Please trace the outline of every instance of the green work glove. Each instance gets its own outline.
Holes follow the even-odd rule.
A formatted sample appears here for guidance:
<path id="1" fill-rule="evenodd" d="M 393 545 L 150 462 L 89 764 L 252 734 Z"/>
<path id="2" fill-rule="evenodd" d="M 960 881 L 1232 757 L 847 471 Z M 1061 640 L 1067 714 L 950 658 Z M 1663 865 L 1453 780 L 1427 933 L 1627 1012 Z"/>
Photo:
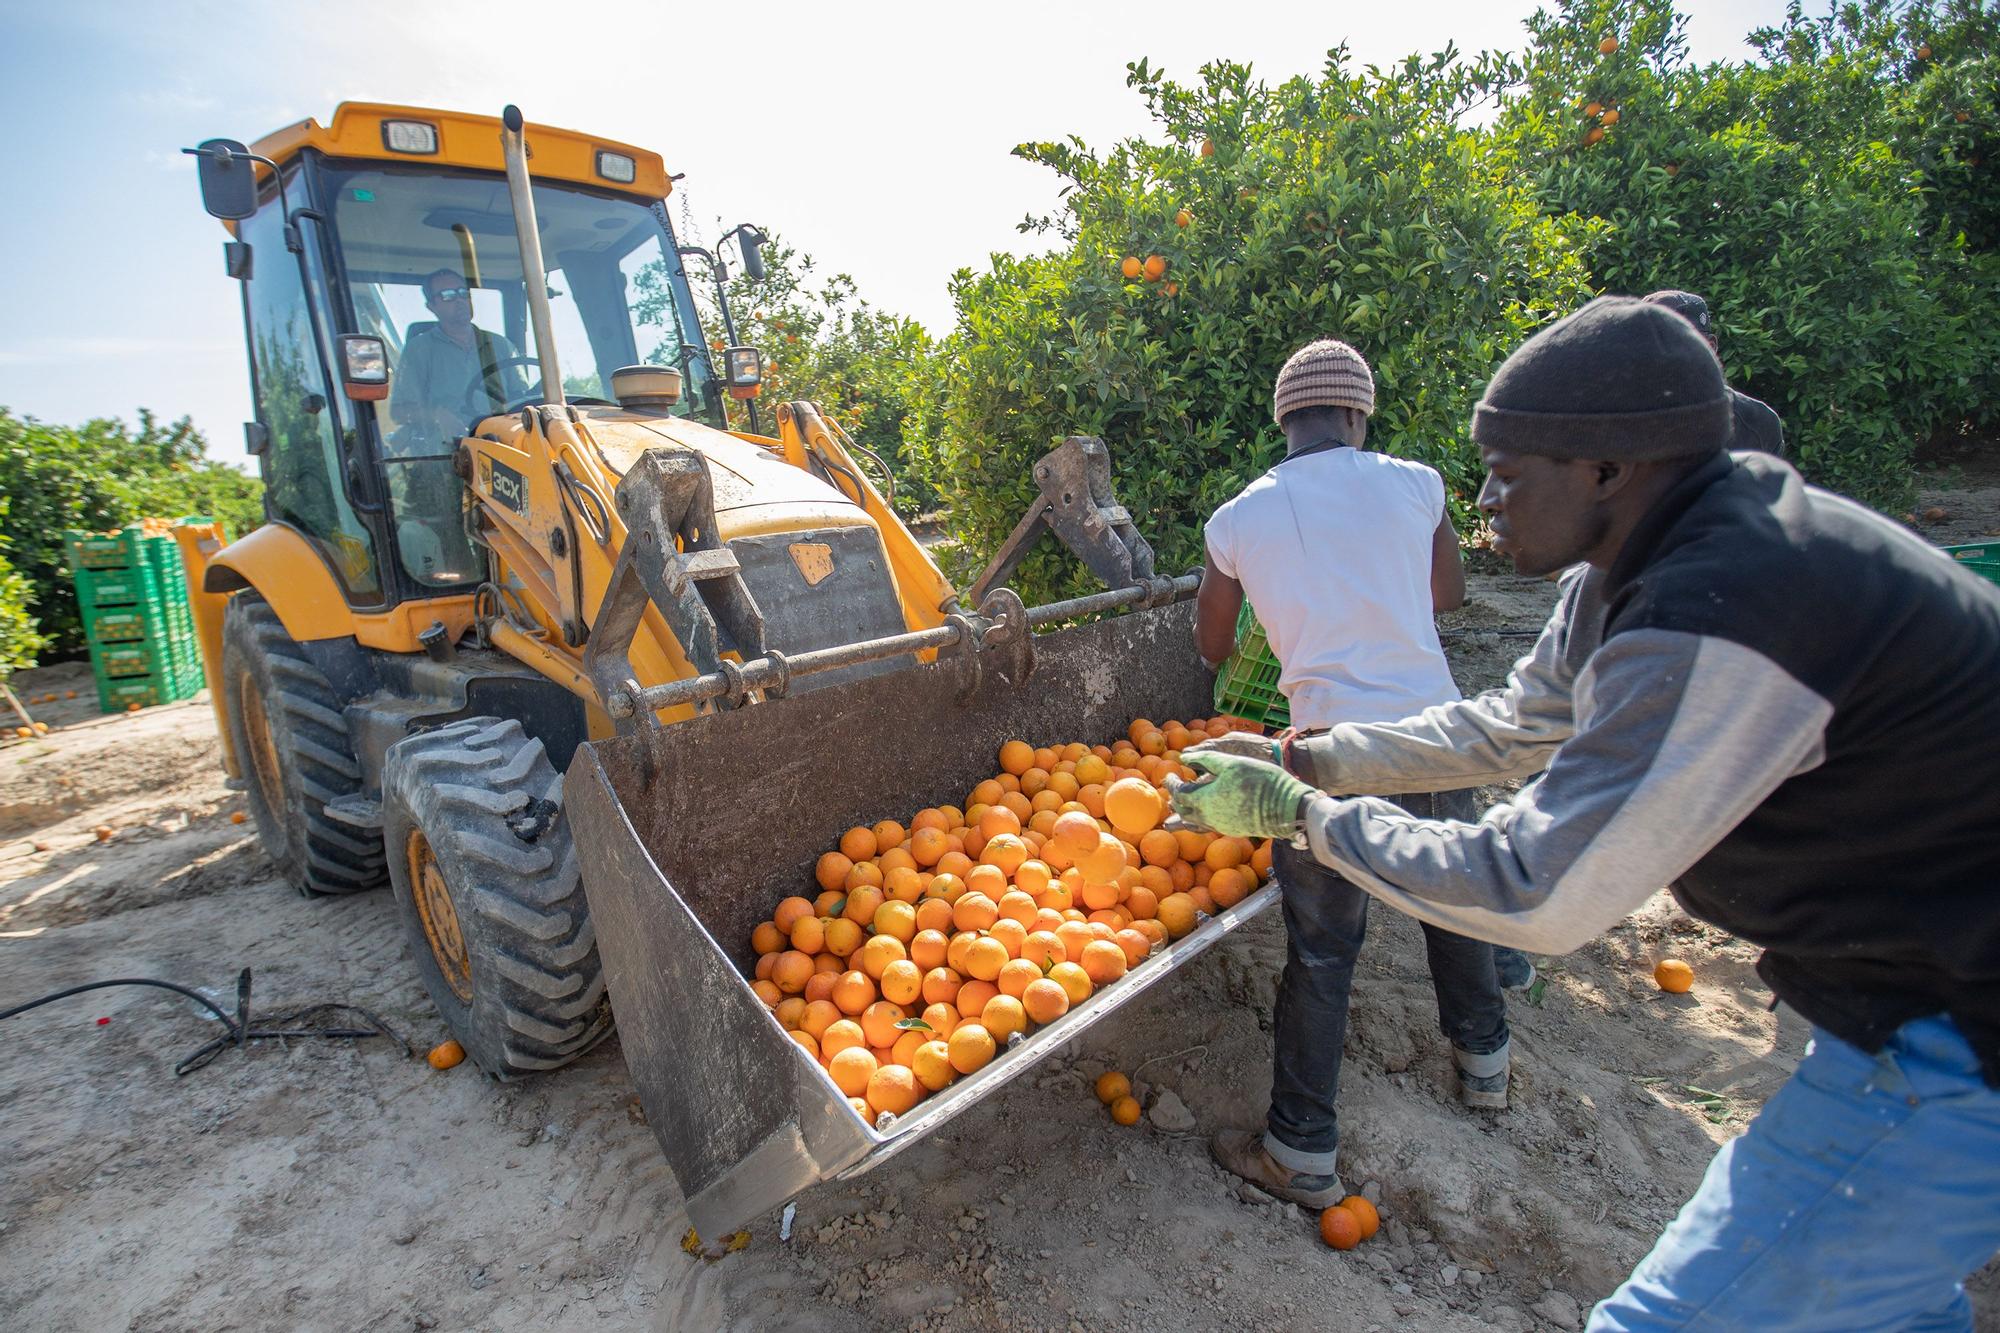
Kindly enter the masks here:
<path id="1" fill-rule="evenodd" d="M 1246 731 L 1233 731 L 1216 738 L 1208 738 L 1183 750 L 1184 757 L 1221 754 L 1254 759 L 1269 763 L 1282 763 L 1278 742 L 1259 733 Z"/>
<path id="2" fill-rule="evenodd" d="M 1288 838 L 1296 833 L 1305 799 L 1317 793 L 1314 788 L 1274 764 L 1229 754 L 1191 752 L 1184 755 L 1182 762 L 1205 777 L 1191 784 L 1169 783 L 1170 800 L 1175 813 L 1189 826 L 1230 836 Z"/>

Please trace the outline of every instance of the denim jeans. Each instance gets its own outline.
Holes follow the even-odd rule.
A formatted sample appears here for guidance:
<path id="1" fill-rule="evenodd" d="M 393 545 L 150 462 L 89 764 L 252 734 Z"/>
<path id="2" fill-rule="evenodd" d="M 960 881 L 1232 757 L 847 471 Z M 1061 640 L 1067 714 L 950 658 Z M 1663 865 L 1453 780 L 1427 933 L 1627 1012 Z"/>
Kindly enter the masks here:
<path id="1" fill-rule="evenodd" d="M 1283 912 L 1288 935 L 1287 962 L 1279 984 L 1273 1025 L 1274 1074 L 1265 1145 L 1275 1160 L 1296 1173 L 1334 1174 L 1338 1139 L 1336 1100 L 1354 969 L 1366 930 L 1369 895 L 1311 857 L 1281 841 L 1274 848 L 1274 873 L 1283 890 Z M 1462 1051 L 1484 1054 L 1499 1051 L 1508 1041 L 1504 998 L 1496 977 L 1492 946 L 1424 924 L 1429 962 L 1443 1033 Z M 1421 818 L 1472 819 L 1469 793 L 1450 792 L 1396 797 L 1395 802 Z"/>
<path id="2" fill-rule="evenodd" d="M 1592 1313 L 1590 1333 L 1755 1329 L 1762 1333 L 1835 1333 L 1878 1329 L 1970 1332 L 1974 1315 L 1961 1281 L 2000 1250 L 2000 1090 L 1984 1084 L 1975 1052 L 1950 1019 L 1937 1015 L 1907 1023 L 1876 1056 L 1818 1029 L 1797 1071 L 1738 1137 L 1718 1151 L 1697 1191 L 1628 1280 Z"/>

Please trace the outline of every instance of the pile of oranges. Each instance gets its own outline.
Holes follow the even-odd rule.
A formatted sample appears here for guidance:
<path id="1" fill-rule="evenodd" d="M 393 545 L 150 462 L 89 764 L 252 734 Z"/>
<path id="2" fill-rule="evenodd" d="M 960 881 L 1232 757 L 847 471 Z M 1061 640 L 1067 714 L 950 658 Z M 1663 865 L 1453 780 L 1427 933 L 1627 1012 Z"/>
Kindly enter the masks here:
<path id="1" fill-rule="evenodd" d="M 1017 1036 L 1054 1021 L 1213 913 L 1239 903 L 1270 875 L 1270 844 L 1162 827 L 1170 812 L 1164 789 L 1169 776 L 1196 777 L 1179 759 L 1182 748 L 1254 723 L 1222 717 L 1160 724 L 1141 718 L 1114 745 L 1004 743 L 998 753 L 1000 771 L 974 788 L 961 808 L 947 805 L 919 810 L 906 826 L 894 820 L 849 829 L 814 866 L 815 896 L 787 896 L 751 934 L 757 961 L 753 988 L 793 1039 L 817 1060 L 863 1120 L 878 1124 L 989 1064 Z"/>

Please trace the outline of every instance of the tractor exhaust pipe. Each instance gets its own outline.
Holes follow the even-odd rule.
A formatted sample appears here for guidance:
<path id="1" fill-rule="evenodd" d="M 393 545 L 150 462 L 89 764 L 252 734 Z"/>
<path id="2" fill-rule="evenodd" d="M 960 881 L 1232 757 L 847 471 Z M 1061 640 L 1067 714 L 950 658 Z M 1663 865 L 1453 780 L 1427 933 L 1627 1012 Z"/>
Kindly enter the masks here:
<path id="1" fill-rule="evenodd" d="M 528 170 L 523 116 L 517 106 L 509 105 L 503 110 L 503 150 L 522 266 L 523 279 L 534 334 L 541 375 L 542 399 L 545 405 L 560 406 L 565 402 L 552 325 L 546 275 Z"/>

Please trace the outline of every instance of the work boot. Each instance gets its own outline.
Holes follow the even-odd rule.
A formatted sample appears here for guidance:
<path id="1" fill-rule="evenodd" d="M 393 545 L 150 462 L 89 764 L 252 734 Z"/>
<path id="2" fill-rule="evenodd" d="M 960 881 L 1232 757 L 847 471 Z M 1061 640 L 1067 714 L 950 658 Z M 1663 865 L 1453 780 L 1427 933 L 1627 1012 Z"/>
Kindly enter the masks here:
<path id="1" fill-rule="evenodd" d="M 1266 1193 L 1304 1208 L 1321 1209 L 1332 1206 L 1346 1195 L 1336 1174 L 1312 1175 L 1295 1173 L 1272 1158 L 1265 1146 L 1263 1133 L 1257 1131 L 1234 1129 L 1219 1131 L 1210 1140 L 1211 1153 L 1222 1166 Z"/>
<path id="2" fill-rule="evenodd" d="M 1499 984 L 1505 990 L 1524 990 L 1532 985 L 1538 973 L 1535 967 L 1522 951 L 1497 945 L 1494 951 L 1496 976 Z"/>
<path id="3" fill-rule="evenodd" d="M 1459 1077 L 1461 1101 L 1469 1107 L 1488 1110 L 1504 1110 L 1508 1108 L 1508 1092 L 1511 1041 L 1494 1052 L 1473 1054 L 1454 1045 L 1453 1056 Z"/>

